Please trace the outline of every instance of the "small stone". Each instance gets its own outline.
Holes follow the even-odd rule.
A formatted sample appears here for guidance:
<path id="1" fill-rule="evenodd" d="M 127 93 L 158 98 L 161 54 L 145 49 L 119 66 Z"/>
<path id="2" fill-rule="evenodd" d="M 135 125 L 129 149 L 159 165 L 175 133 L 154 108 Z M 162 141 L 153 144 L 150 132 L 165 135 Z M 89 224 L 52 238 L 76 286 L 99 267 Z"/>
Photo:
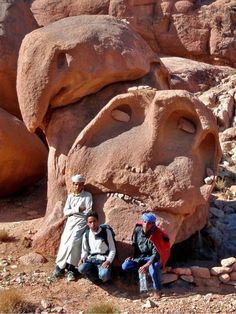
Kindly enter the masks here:
<path id="1" fill-rule="evenodd" d="M 234 257 L 228 257 L 230 258 L 222 259 L 221 261 L 221 265 L 224 266 L 228 267 L 232 265 L 236 262 L 236 258 Z"/>
<path id="2" fill-rule="evenodd" d="M 41 302 L 41 306 L 45 309 L 50 308 L 52 304 L 50 300 L 44 299 L 42 299 Z"/>
<path id="3" fill-rule="evenodd" d="M 210 271 L 212 275 L 219 275 L 225 273 L 230 273 L 232 269 L 233 268 L 227 267 L 223 267 L 223 266 L 221 267 L 212 267 Z"/>
<path id="4" fill-rule="evenodd" d="M 185 281 L 191 283 L 195 282 L 194 281 L 194 277 L 191 275 L 181 275 L 180 278 Z"/>
<path id="5" fill-rule="evenodd" d="M 225 283 L 229 281 L 230 281 L 230 275 L 228 274 L 222 274 L 219 276 L 219 280 L 224 283 Z"/>

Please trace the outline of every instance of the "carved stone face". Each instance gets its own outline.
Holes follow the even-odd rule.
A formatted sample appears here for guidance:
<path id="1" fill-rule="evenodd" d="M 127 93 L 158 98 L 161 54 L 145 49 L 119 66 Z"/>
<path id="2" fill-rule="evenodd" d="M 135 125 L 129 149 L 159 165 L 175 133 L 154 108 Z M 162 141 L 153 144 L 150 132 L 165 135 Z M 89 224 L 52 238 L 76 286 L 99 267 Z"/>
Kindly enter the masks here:
<path id="1" fill-rule="evenodd" d="M 94 209 L 98 211 L 101 221 L 105 220 L 112 225 L 120 241 L 130 240 L 134 224 L 139 218 L 142 211 L 147 209 L 154 211 L 170 236 L 172 243 L 185 239 L 205 225 L 207 217 L 206 202 L 213 186 L 203 183 L 209 172 L 214 174 L 220 153 L 216 124 L 212 114 L 207 108 L 189 93 L 182 91 L 168 91 L 168 75 L 156 55 L 144 41 L 124 22 L 107 16 L 81 16 L 62 20 L 27 35 L 22 44 L 18 62 L 17 91 L 23 118 L 27 127 L 33 132 L 37 127 L 43 127 L 49 146 L 48 175 L 48 203 L 46 217 L 42 229 L 40 246 L 48 252 L 49 242 L 56 243 L 48 230 L 52 225 L 56 226 L 55 218 L 65 200 L 64 175 L 69 188 L 72 174 L 81 173 L 86 177 L 86 187 L 94 194 Z M 136 89 L 127 93 L 127 86 L 133 86 L 146 84 L 165 91 L 158 91 L 147 88 Z"/>
<path id="2" fill-rule="evenodd" d="M 212 185 L 205 185 L 204 180 L 210 170 L 215 172 L 220 152 L 215 121 L 210 111 L 201 103 L 189 93 L 181 91 L 157 91 L 145 88 L 135 90 L 114 97 L 84 129 L 78 137 L 68 155 L 67 170 L 68 178 L 76 171 L 86 174 L 86 180 L 93 192 L 98 212 L 103 207 L 106 218 L 117 230 L 121 240 L 128 239 L 132 231 L 132 227 L 142 211 L 146 209 L 151 210 L 159 216 L 159 223 L 163 224 L 170 235 L 172 242 L 185 239 L 205 224 L 207 215 L 206 208 L 206 201 L 212 189 Z"/>

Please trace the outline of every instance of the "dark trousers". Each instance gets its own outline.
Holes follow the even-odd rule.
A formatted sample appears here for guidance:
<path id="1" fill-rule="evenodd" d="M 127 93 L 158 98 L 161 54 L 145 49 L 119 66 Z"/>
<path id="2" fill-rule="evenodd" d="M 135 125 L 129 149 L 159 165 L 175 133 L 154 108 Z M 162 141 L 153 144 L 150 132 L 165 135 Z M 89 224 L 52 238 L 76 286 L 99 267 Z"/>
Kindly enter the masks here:
<path id="1" fill-rule="evenodd" d="M 149 267 L 149 273 L 151 277 L 152 281 L 153 287 L 155 290 L 161 290 L 162 286 L 161 285 L 161 277 L 160 262 L 158 261 L 154 261 Z M 129 272 L 138 272 L 139 268 L 145 264 L 150 260 L 150 257 L 146 257 L 142 258 L 139 258 L 137 262 L 135 259 L 133 259 L 126 261 L 123 262 L 122 267 L 123 270 Z"/>

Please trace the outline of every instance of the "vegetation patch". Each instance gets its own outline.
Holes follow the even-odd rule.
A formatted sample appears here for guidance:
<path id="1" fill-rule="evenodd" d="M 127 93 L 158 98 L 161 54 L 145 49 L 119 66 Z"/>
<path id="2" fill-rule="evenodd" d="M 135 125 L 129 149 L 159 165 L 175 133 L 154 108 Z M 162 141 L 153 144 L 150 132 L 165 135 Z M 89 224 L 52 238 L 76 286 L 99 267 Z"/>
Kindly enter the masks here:
<path id="1" fill-rule="evenodd" d="M 33 311 L 34 310 L 32 304 L 26 302 L 23 297 L 21 293 L 15 289 L 10 289 L 8 290 L 4 290 L 0 291 L 0 313 L 8 314 L 17 313 L 29 313 Z"/>
<path id="2" fill-rule="evenodd" d="M 117 314 L 121 313 L 121 312 L 118 307 L 110 302 L 104 302 L 94 305 L 88 309 L 87 313 L 90 314 L 95 314 L 106 313 Z"/>
<path id="3" fill-rule="evenodd" d="M 10 239 L 8 232 L 4 229 L 0 229 L 0 242 L 8 242 Z"/>

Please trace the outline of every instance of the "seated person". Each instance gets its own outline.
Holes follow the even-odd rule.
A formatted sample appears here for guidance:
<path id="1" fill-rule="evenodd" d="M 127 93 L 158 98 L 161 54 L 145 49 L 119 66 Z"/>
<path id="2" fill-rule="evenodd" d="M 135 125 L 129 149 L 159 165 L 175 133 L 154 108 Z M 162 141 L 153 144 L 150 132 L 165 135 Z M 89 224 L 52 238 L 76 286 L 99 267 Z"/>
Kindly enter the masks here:
<path id="1" fill-rule="evenodd" d="M 134 247 L 134 257 L 128 257 L 123 263 L 121 268 L 125 271 L 132 272 L 146 273 L 148 270 L 151 277 L 154 291 L 157 292 L 162 289 L 161 288 L 160 268 L 161 264 L 160 259 L 160 255 L 155 244 L 149 239 L 152 239 L 154 234 L 161 233 L 160 229 L 156 225 L 156 216 L 151 213 L 144 213 L 142 216 L 142 225 L 136 225 L 132 238 L 132 244 Z M 168 248 L 169 246 L 169 240 L 167 236 Z"/>
<path id="2" fill-rule="evenodd" d="M 92 212 L 87 215 L 87 225 L 90 230 L 83 235 L 81 259 L 80 260 L 78 270 L 81 274 L 85 275 L 93 282 L 98 282 L 100 279 L 103 283 L 111 279 L 111 265 L 114 259 L 116 254 L 116 250 L 114 241 L 111 230 L 106 229 L 106 239 L 104 239 L 104 232 L 102 232 L 102 229 L 98 222 L 98 215 L 96 212 Z"/>

